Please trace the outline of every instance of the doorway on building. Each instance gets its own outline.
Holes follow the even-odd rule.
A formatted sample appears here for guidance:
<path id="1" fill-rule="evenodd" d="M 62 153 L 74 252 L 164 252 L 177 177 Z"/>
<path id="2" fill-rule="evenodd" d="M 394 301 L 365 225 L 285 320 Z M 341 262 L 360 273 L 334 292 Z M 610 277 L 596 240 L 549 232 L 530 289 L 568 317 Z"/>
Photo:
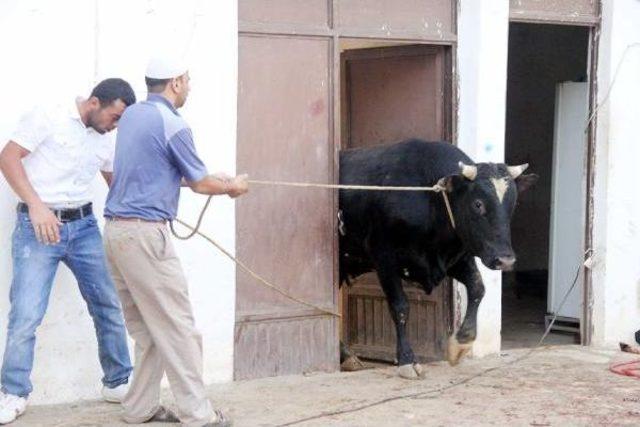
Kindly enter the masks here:
<path id="1" fill-rule="evenodd" d="M 508 164 L 530 163 L 529 172 L 539 174 L 538 184 L 520 197 L 512 222 L 512 242 L 519 259 L 514 272 L 503 273 L 502 312 L 502 349 L 536 346 L 552 315 L 557 315 L 557 321 L 545 344 L 572 344 L 580 342 L 580 323 L 583 311 L 583 279 L 581 268 L 584 248 L 586 209 L 587 122 L 589 109 L 589 52 L 590 28 L 582 26 L 510 23 L 509 34 L 505 159 Z M 560 308 L 561 303 L 575 281 L 574 287 Z"/>
<path id="2" fill-rule="evenodd" d="M 341 149 L 349 149 L 396 143 L 409 138 L 419 138 L 429 141 L 451 140 L 451 75 L 450 48 L 445 46 L 423 45 L 405 45 L 389 46 L 388 42 L 378 46 L 371 41 L 342 40 L 341 70 Z M 350 287 L 343 287 L 343 340 L 356 355 L 367 359 L 394 363 L 396 355 L 396 333 L 387 305 L 386 298 L 374 272 L 358 277 Z M 451 328 L 451 284 L 445 282 L 429 295 L 408 281 L 403 284 L 410 306 L 408 334 L 417 358 L 422 362 L 444 359 L 447 338 Z"/>

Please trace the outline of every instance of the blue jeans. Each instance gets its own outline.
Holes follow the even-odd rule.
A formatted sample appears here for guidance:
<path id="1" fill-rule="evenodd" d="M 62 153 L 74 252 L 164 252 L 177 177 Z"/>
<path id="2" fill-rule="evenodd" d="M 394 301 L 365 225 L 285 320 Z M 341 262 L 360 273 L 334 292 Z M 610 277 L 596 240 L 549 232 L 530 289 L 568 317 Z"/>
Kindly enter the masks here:
<path id="1" fill-rule="evenodd" d="M 63 224 L 60 229 L 60 243 L 53 245 L 46 245 L 38 242 L 27 213 L 19 213 L 12 240 L 13 278 L 10 293 L 10 308 L 7 338 L 1 373 L 2 391 L 19 396 L 28 396 L 32 390 L 30 376 L 33 365 L 36 328 L 40 325 L 46 311 L 55 273 L 61 261 L 70 268 L 78 282 L 79 288 L 93 320 L 98 343 L 99 358 L 104 374 L 101 382 L 106 386 L 112 388 L 127 382 L 132 369 L 126 339 L 126 332 L 120 302 L 108 270 L 101 237 L 94 215 Z"/>

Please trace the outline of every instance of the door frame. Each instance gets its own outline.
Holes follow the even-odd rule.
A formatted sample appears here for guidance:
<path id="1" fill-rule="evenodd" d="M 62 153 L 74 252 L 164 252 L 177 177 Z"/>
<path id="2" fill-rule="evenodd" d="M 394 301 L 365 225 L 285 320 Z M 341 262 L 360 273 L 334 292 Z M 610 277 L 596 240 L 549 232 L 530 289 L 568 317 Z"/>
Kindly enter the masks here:
<path id="1" fill-rule="evenodd" d="M 589 85 L 588 113 L 589 119 L 586 129 L 587 134 L 586 143 L 586 155 L 584 169 L 586 176 L 584 247 L 585 254 L 592 250 L 593 239 L 594 200 L 596 136 L 597 117 L 594 113 L 597 105 L 597 91 L 598 49 L 600 33 L 600 4 L 598 1 L 598 19 L 586 18 L 573 21 L 561 20 L 556 17 L 547 19 L 539 17 L 535 19 L 510 16 L 509 23 L 524 23 L 538 25 L 556 25 L 589 27 L 587 59 L 587 81 Z M 586 346 L 591 344 L 593 328 L 593 279 L 591 269 L 585 268 L 581 285 L 583 289 L 583 301 L 582 318 L 580 324 L 580 344 Z"/>
<path id="2" fill-rule="evenodd" d="M 442 91 L 443 102 L 442 115 L 436 119 L 441 130 L 440 139 L 457 146 L 457 141 L 453 136 L 457 135 L 456 122 L 457 101 L 456 93 L 457 85 L 455 84 L 453 62 L 455 46 L 440 43 L 422 42 L 408 44 L 403 42 L 393 46 L 356 48 L 346 50 L 340 54 L 340 69 L 338 74 L 341 85 L 339 102 L 341 107 L 339 120 L 340 124 L 340 148 L 349 148 L 351 128 L 351 109 L 348 91 L 351 80 L 347 63 L 351 61 L 419 56 L 435 54 L 440 56 L 435 60 L 440 61 L 437 66 L 442 75 L 437 89 Z M 455 303 L 461 300 L 455 296 L 454 281 L 450 278 L 445 278 L 439 286 L 443 287 L 444 313 L 445 332 L 449 337 L 461 322 L 460 307 Z M 340 330 L 344 341 L 349 336 L 349 316 L 348 291 L 343 287 L 340 297 L 339 309 L 342 316 Z M 366 350 L 369 357 L 378 360 L 387 360 L 386 355 L 383 350 L 378 349 Z M 412 295 L 417 298 L 422 298 L 423 293 L 422 289 L 406 289 L 408 296 Z M 387 40 L 378 40 L 374 39 L 373 42 L 384 42 Z M 435 361 L 430 358 L 424 362 Z"/>
<path id="3" fill-rule="evenodd" d="M 590 26 L 589 32 L 588 69 L 589 97 L 589 120 L 587 124 L 587 135 L 586 184 L 587 188 L 586 197 L 585 246 L 585 253 L 593 250 L 594 234 L 594 194 L 596 163 L 596 144 L 597 112 L 598 66 L 598 53 L 600 37 L 600 18 L 598 22 Z M 581 325 L 581 344 L 586 346 L 591 344 L 593 332 L 593 274 L 591 268 L 585 268 L 583 286 L 583 321 Z M 601 7 L 598 1 L 598 13 Z"/>

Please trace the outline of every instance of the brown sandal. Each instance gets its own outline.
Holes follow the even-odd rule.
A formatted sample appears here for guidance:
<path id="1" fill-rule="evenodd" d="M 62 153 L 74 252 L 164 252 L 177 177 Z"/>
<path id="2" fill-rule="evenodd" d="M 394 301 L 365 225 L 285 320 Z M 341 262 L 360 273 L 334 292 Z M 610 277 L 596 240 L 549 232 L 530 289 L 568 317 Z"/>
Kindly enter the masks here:
<path id="1" fill-rule="evenodd" d="M 169 423 L 179 423 L 180 421 L 178 417 L 170 410 L 163 406 L 159 406 L 159 407 L 153 416 L 149 420 L 145 421 L 146 423 L 150 422 Z"/>

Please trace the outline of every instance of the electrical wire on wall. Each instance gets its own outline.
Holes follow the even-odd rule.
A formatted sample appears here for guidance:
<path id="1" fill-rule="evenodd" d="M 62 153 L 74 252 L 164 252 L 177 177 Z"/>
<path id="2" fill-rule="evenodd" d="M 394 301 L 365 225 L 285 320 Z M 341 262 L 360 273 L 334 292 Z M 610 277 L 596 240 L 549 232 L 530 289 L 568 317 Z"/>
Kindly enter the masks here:
<path id="1" fill-rule="evenodd" d="M 608 87 L 607 91 L 600 102 L 598 102 L 592 113 L 587 121 L 584 131 L 585 133 L 588 132 L 589 127 L 591 123 L 597 115 L 601 107 L 606 103 L 617 80 L 621 67 L 626 59 L 628 54 L 632 49 L 640 47 L 640 42 L 627 45 L 617 65 L 611 82 Z"/>

